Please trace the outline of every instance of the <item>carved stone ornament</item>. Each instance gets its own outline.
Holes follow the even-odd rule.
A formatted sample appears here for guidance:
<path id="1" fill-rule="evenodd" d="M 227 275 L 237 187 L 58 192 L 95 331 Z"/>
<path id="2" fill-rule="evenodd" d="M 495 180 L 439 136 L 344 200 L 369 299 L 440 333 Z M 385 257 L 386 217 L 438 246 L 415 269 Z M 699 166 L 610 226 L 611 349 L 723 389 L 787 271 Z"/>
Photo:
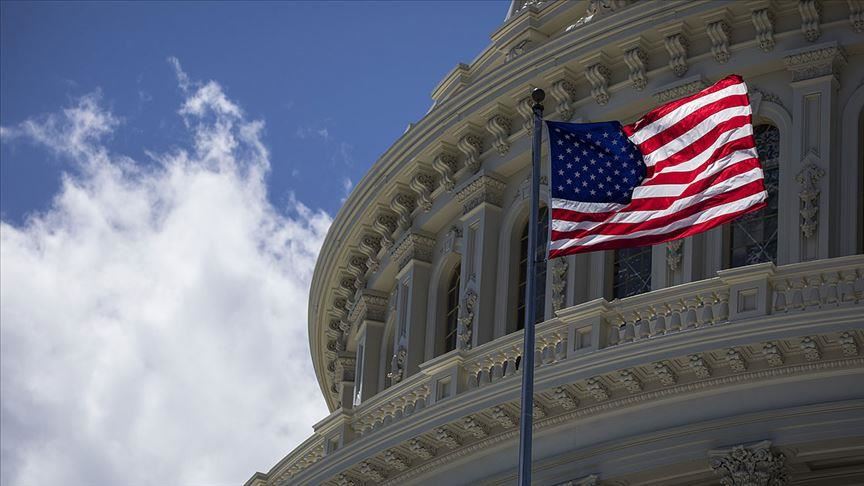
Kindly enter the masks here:
<path id="1" fill-rule="evenodd" d="M 555 486 L 599 486 L 599 476 L 595 474 L 594 474 L 577 479 L 566 481 L 558 484 Z"/>
<path id="2" fill-rule="evenodd" d="M 739 445 L 728 449 L 708 451 L 711 462 L 711 467 L 715 473 L 721 477 L 721 484 L 725 486 L 784 486 L 790 483 L 785 463 L 785 457 L 782 453 L 772 452 L 770 441 L 764 441 L 749 446 Z"/>
<path id="3" fill-rule="evenodd" d="M 611 71 L 607 66 L 601 63 L 596 63 L 587 67 L 585 71 L 586 78 L 592 86 L 591 94 L 597 104 L 604 105 L 608 103 L 610 96 L 608 89 L 608 83 L 611 76 Z"/>
<path id="4" fill-rule="evenodd" d="M 858 346 L 854 338 L 852 333 L 848 331 L 843 331 L 838 338 L 838 342 L 844 355 L 849 357 L 856 356 L 859 354 Z"/>
<path id="5" fill-rule="evenodd" d="M 505 58 L 505 62 L 509 62 L 517 58 L 531 50 L 531 46 L 532 42 L 531 39 L 523 39 L 510 49 L 507 54 Z"/>
<path id="6" fill-rule="evenodd" d="M 676 84 L 664 88 L 654 93 L 654 97 L 658 102 L 662 103 L 693 94 L 709 86 L 705 79 L 700 76 L 695 76 L 686 79 Z"/>
<path id="7" fill-rule="evenodd" d="M 407 351 L 404 346 L 400 345 L 398 349 L 391 359 L 390 372 L 386 375 L 390 379 L 391 385 L 395 385 L 403 380 L 405 376 L 405 360 L 407 355 Z"/>
<path id="8" fill-rule="evenodd" d="M 806 336 L 801 340 L 800 347 L 804 354 L 805 360 L 810 362 L 819 361 L 822 357 L 821 351 L 818 344 L 811 336 Z"/>
<path id="9" fill-rule="evenodd" d="M 473 289 L 469 288 L 465 293 L 460 308 L 459 327 L 457 335 L 457 344 L 460 350 L 469 350 L 472 346 L 472 338 L 474 315 L 474 310 L 478 299 L 478 295 Z"/>
<path id="10" fill-rule="evenodd" d="M 821 6 L 817 0 L 798 0 L 798 8 L 801 19 L 801 30 L 805 37 L 810 42 L 815 42 L 821 35 L 820 25 Z"/>
<path id="11" fill-rule="evenodd" d="M 468 416 L 463 419 L 462 428 L 469 434 L 478 439 L 482 439 L 488 436 L 488 429 L 485 424 L 482 423 L 472 416 Z"/>
<path id="12" fill-rule="evenodd" d="M 774 14 L 767 8 L 754 9 L 751 13 L 751 18 L 756 34 L 756 39 L 761 49 L 766 52 L 770 52 L 775 47 L 774 32 Z"/>
<path id="13" fill-rule="evenodd" d="M 711 370 L 703 358 L 699 354 L 694 354 L 689 357 L 689 363 L 691 368 L 695 373 L 697 377 L 703 379 L 711 377 Z"/>
<path id="14" fill-rule="evenodd" d="M 382 322 L 386 320 L 388 301 L 387 294 L 369 289 L 365 289 L 358 293 L 357 299 L 350 312 L 348 318 L 354 325 L 358 325 L 360 321 L 367 320 Z"/>
<path id="15" fill-rule="evenodd" d="M 506 429 L 512 428 L 516 426 L 517 420 L 506 410 L 500 406 L 496 406 L 491 409 L 491 414 L 496 423 Z"/>
<path id="16" fill-rule="evenodd" d="M 733 348 L 727 350 L 726 356 L 726 360 L 732 370 L 737 373 L 743 372 L 747 370 L 747 364 L 745 359 L 743 355 L 737 350 Z"/>
<path id="17" fill-rule="evenodd" d="M 799 191 L 800 207 L 799 212 L 801 217 L 800 224 L 801 235 L 805 238 L 810 238 L 815 235 L 818 226 L 819 196 L 820 198 L 819 181 L 825 174 L 824 170 L 812 163 L 807 163 L 796 176 L 796 181 L 802 186 Z"/>
<path id="18" fill-rule="evenodd" d="M 416 201 L 414 197 L 408 194 L 400 192 L 393 196 L 389 207 L 398 214 L 398 225 L 401 230 L 406 230 L 411 226 L 412 222 L 411 214 L 416 207 Z"/>
<path id="19" fill-rule="evenodd" d="M 434 177 L 429 174 L 421 172 L 415 175 L 410 182 L 410 186 L 417 196 L 417 206 L 421 208 L 424 212 L 429 212 L 432 207 L 432 199 L 431 195 L 435 188 Z"/>
<path id="20" fill-rule="evenodd" d="M 784 363 L 784 359 L 782 354 L 779 348 L 774 342 L 768 342 L 764 344 L 762 349 L 763 355 L 766 359 L 766 361 L 770 367 L 775 367 L 780 366 Z"/>
<path id="21" fill-rule="evenodd" d="M 394 241 L 392 238 L 397 226 L 397 222 L 395 218 L 389 214 L 379 214 L 376 218 L 373 224 L 373 228 L 381 237 L 381 247 L 386 250 L 392 247 Z"/>
<path id="22" fill-rule="evenodd" d="M 456 145 L 465 158 L 465 165 L 471 173 L 475 173 L 481 168 L 480 154 L 481 156 L 483 146 L 481 137 L 473 133 L 469 133 L 461 137 Z"/>
<path id="23" fill-rule="evenodd" d="M 689 67 L 687 61 L 689 43 L 682 33 L 675 33 L 665 37 L 664 41 L 664 45 L 669 56 L 668 66 L 676 76 L 681 77 L 688 71 Z"/>
<path id="24" fill-rule="evenodd" d="M 567 32 L 580 27 L 598 19 L 608 14 L 612 13 L 629 4 L 629 0 L 589 0 L 587 6 L 585 13 L 575 24 L 569 26 L 564 30 Z"/>
<path id="25" fill-rule="evenodd" d="M 787 69 L 793 72 L 793 81 L 800 81 L 828 75 L 839 76 L 840 71 L 847 63 L 847 56 L 841 45 L 834 42 L 796 50 L 784 55 L 784 63 Z"/>
<path id="26" fill-rule="evenodd" d="M 362 483 L 350 477 L 343 473 L 339 473 L 334 479 L 336 486 L 358 486 Z"/>
<path id="27" fill-rule="evenodd" d="M 381 246 L 381 239 L 380 235 L 370 234 L 364 234 L 361 238 L 359 249 L 366 257 L 366 265 L 369 271 L 373 273 L 377 271 L 379 267 L 378 253 Z"/>
<path id="28" fill-rule="evenodd" d="M 568 79 L 564 78 L 556 81 L 550 86 L 550 93 L 557 103 L 557 113 L 559 118 L 563 121 L 570 121 L 574 114 L 574 110 L 572 104 L 576 96 L 576 91 L 575 84 Z"/>
<path id="29" fill-rule="evenodd" d="M 434 436 L 436 440 L 444 446 L 451 450 L 458 448 L 461 444 L 461 439 L 455 434 L 451 431 L 443 427 L 439 427 L 434 430 Z"/>
<path id="30" fill-rule="evenodd" d="M 455 174 L 457 170 L 457 161 L 455 156 L 447 152 L 440 153 L 434 158 L 432 166 L 435 171 L 439 174 L 440 186 L 448 193 L 452 192 L 455 187 Z"/>
<path id="31" fill-rule="evenodd" d="M 336 358 L 335 369 L 335 381 L 339 384 L 346 382 L 354 382 L 355 378 L 356 360 L 353 355 L 343 355 Z"/>
<path id="32" fill-rule="evenodd" d="M 668 364 L 663 362 L 654 363 L 654 372 L 662 385 L 669 386 L 677 384 L 677 377 L 674 372 Z"/>
<path id="33" fill-rule="evenodd" d="M 408 447 L 412 454 L 413 454 L 422 460 L 427 460 L 432 458 L 437 453 L 434 447 L 416 438 L 409 441 Z"/>
<path id="34" fill-rule="evenodd" d="M 566 258 L 555 258 L 549 262 L 552 274 L 552 300 L 553 310 L 557 311 L 564 308 L 566 299 L 567 278 L 568 266 L 568 262 Z"/>
<path id="35" fill-rule="evenodd" d="M 565 410 L 571 410 L 577 407 L 579 402 L 564 386 L 559 386 L 554 389 L 552 393 L 555 404 L 564 409 Z"/>
<path id="36" fill-rule="evenodd" d="M 640 91 L 644 89 L 647 84 L 647 79 L 646 68 L 648 60 L 646 52 L 640 45 L 627 49 L 624 53 L 624 60 L 629 70 L 628 77 L 634 89 Z"/>
<path id="37" fill-rule="evenodd" d="M 608 390 L 604 384 L 596 377 L 587 379 L 586 385 L 588 392 L 595 400 L 601 401 L 609 399 L 609 394 Z"/>
<path id="38" fill-rule="evenodd" d="M 629 392 L 633 393 L 637 393 L 642 391 L 642 384 L 638 377 L 629 369 L 619 370 L 619 375 L 621 382 Z"/>
<path id="39" fill-rule="evenodd" d="M 392 257 L 394 261 L 398 262 L 398 268 L 401 269 L 411 260 L 417 260 L 429 263 L 432 258 L 432 251 L 436 242 L 433 238 L 417 233 L 405 233 L 395 245 L 392 253 Z"/>
<path id="40" fill-rule="evenodd" d="M 530 96 L 520 99 L 516 105 L 516 109 L 522 120 L 522 127 L 529 136 L 532 134 L 534 122 L 533 115 L 533 105 L 534 103 Z"/>
<path id="41" fill-rule="evenodd" d="M 486 127 L 488 132 L 493 136 L 493 144 L 499 154 L 503 156 L 509 152 L 510 148 L 510 144 L 508 140 L 511 133 L 512 123 L 510 117 L 503 114 L 493 114 L 487 121 Z"/>
<path id="42" fill-rule="evenodd" d="M 666 260 L 669 270 L 673 272 L 679 270 L 683 255 L 683 239 L 678 239 L 667 242 L 666 247 Z"/>
<path id="43" fill-rule="evenodd" d="M 459 191 L 456 195 L 458 201 L 462 204 L 463 214 L 466 214 L 481 204 L 488 203 L 500 207 L 503 193 L 506 186 L 505 183 L 486 175 L 480 175 Z"/>
<path id="44" fill-rule="evenodd" d="M 383 461 L 387 468 L 392 470 L 399 471 L 403 471 L 407 470 L 410 466 L 410 462 L 401 454 L 393 450 L 387 450 L 383 455 Z"/>
<path id="45" fill-rule="evenodd" d="M 728 23 L 724 20 L 720 20 L 706 25 L 706 30 L 712 45 L 711 50 L 714 58 L 718 63 L 725 64 L 730 59 L 729 44 L 729 35 L 731 31 Z"/>
<path id="46" fill-rule="evenodd" d="M 847 0 L 849 7 L 849 19 L 854 29 L 858 32 L 864 32 L 864 3 L 859 0 Z"/>
<path id="47" fill-rule="evenodd" d="M 441 253 L 445 255 L 456 252 L 460 238 L 462 238 L 463 233 L 460 227 L 454 225 L 450 227 L 450 228 L 445 235 L 442 244 Z"/>
<path id="48" fill-rule="evenodd" d="M 378 483 L 383 482 L 385 479 L 383 472 L 375 465 L 367 461 L 364 461 L 359 464 L 359 473 L 365 478 L 371 481 Z"/>

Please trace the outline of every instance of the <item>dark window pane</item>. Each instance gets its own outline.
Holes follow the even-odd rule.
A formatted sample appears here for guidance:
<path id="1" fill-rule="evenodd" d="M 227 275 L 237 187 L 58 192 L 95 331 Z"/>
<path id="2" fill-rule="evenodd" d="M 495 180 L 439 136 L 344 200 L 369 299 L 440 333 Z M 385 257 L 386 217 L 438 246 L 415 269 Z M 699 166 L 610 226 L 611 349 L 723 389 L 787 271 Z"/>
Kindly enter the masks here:
<path id="1" fill-rule="evenodd" d="M 454 269 L 448 284 L 447 297 L 447 304 L 445 320 L 444 353 L 456 349 L 458 322 L 460 277 L 461 271 L 461 263 Z"/>
<path id="2" fill-rule="evenodd" d="M 545 257 L 548 241 L 549 219 L 548 208 L 544 206 L 539 208 L 537 249 L 536 260 L 536 278 L 537 290 L 535 304 L 535 322 L 543 322 L 545 314 L 545 300 L 546 264 Z M 520 254 L 517 293 L 517 315 L 516 330 L 524 329 L 526 306 L 526 293 L 528 250 L 528 239 L 529 225 L 526 221 L 521 234 L 520 243 Z"/>
<path id="3" fill-rule="evenodd" d="M 614 255 L 613 298 L 623 298 L 646 292 L 651 290 L 651 246 L 615 250 Z"/>
<path id="4" fill-rule="evenodd" d="M 754 128 L 754 137 L 756 142 L 758 155 L 763 167 L 766 189 L 768 193 L 767 207 L 740 217 L 730 224 L 730 267 L 736 267 L 769 261 L 776 263 L 777 251 L 779 168 L 779 129 L 770 125 L 759 125 Z"/>

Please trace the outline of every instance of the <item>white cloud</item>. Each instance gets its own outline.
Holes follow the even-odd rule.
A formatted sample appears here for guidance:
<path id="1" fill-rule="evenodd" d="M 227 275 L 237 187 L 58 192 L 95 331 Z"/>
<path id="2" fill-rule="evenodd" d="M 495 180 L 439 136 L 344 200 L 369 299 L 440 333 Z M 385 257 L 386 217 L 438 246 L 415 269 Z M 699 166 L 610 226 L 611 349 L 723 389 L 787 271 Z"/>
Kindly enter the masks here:
<path id="1" fill-rule="evenodd" d="M 66 175 L 50 209 L 20 226 L 0 222 L 0 333 L 2 485 L 54 484 L 196 485 L 241 484 L 256 470 L 266 470 L 311 433 L 311 424 L 327 414 L 309 359 L 305 317 L 309 284 L 319 248 L 332 219 L 324 212 L 314 211 L 293 199 L 284 213 L 267 203 L 265 180 L 270 157 L 261 139 L 263 123 L 247 120 L 239 106 L 227 98 L 217 82 L 193 83 L 172 57 L 181 89 L 188 95 L 179 111 L 191 132 L 192 148 L 153 156 L 157 164 L 145 166 L 108 151 L 101 142 L 113 132 L 120 120 L 102 107 L 97 95 L 86 96 L 62 112 L 1 129 L 3 141 L 26 138 L 78 162 L 77 175 Z"/>

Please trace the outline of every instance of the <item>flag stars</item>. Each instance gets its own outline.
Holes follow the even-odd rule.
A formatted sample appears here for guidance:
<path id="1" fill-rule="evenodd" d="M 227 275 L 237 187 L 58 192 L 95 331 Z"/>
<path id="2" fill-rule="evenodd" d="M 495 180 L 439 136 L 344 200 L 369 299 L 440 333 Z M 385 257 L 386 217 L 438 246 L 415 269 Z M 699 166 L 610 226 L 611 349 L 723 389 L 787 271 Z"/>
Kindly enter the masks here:
<path id="1" fill-rule="evenodd" d="M 564 156 L 563 154 L 559 154 L 558 157 L 559 160 L 564 160 Z"/>
<path id="2" fill-rule="evenodd" d="M 560 176 L 564 176 L 565 172 L 564 170 L 559 170 L 558 173 Z"/>

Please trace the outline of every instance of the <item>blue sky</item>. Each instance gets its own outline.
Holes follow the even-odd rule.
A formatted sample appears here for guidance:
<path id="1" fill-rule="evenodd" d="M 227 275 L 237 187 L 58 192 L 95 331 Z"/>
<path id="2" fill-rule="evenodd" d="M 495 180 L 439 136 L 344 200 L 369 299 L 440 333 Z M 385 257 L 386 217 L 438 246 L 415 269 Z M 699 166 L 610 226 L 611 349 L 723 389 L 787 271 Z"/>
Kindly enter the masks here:
<path id="1" fill-rule="evenodd" d="M 272 173 L 269 179 L 270 199 L 278 208 L 286 205 L 289 191 L 306 204 L 335 214 L 345 191 L 346 181 L 357 182 L 378 156 L 402 133 L 408 124 L 421 118 L 429 107 L 432 88 L 459 62 L 469 62 L 489 43 L 489 35 L 502 23 L 508 1 L 507 1 L 214 3 L 188 2 L 93 3 L 3 2 L 0 58 L 1 126 L 11 126 L 35 115 L 56 111 L 74 98 L 100 89 L 105 102 L 122 121 L 108 145 L 146 163 L 145 149 L 158 152 L 185 143 L 176 110 L 182 98 L 167 58 L 175 55 L 192 78 L 217 80 L 251 117 L 266 122 L 265 140 L 272 153 Z M 71 168 L 34 146 L 7 143 L 1 146 L 0 203 L 4 220 L 20 223 L 28 212 L 44 210 L 59 186 L 60 173 Z"/>
<path id="2" fill-rule="evenodd" d="M 508 2 L 313 3 L 0 3 L 0 485 L 18 486 L 34 484 L 240 485 L 255 471 L 266 471 L 312 433 L 312 425 L 328 415 L 309 360 L 306 314 L 309 287 L 318 252 L 345 193 L 401 133 L 429 109 L 431 89 L 459 61 L 470 61 L 482 50 L 506 13 Z"/>

